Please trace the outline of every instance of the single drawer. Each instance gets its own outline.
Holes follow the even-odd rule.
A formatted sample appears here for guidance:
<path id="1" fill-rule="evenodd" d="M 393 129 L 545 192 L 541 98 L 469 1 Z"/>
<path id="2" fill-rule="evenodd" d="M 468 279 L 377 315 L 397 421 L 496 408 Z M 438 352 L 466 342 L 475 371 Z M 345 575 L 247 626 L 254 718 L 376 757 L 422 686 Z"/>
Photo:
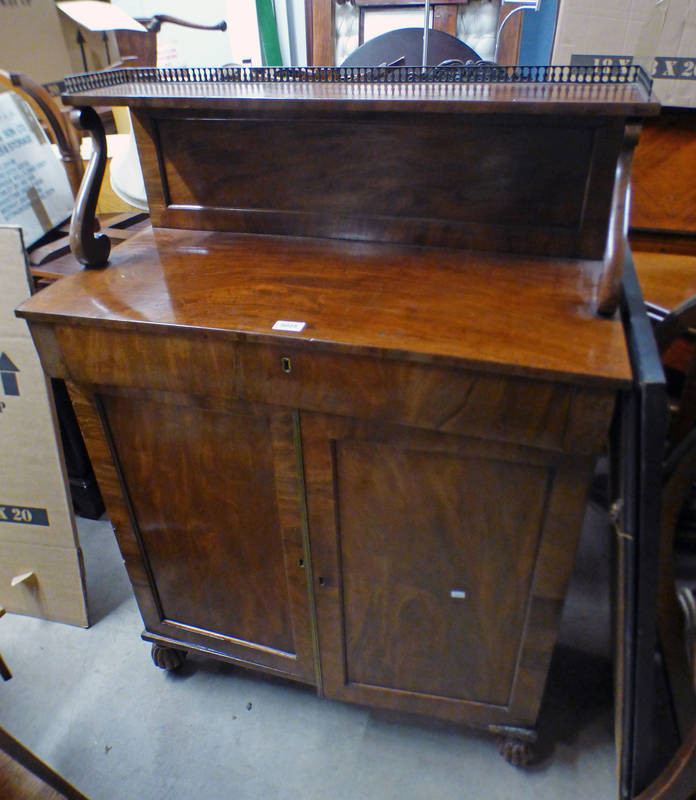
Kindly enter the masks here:
<path id="1" fill-rule="evenodd" d="M 601 447 L 612 413 L 616 393 L 610 388 L 577 386 L 567 383 L 462 367 L 423 363 L 411 360 L 347 354 L 339 348 L 322 343 L 284 341 L 277 344 L 256 343 L 208 331 L 182 331 L 62 325 L 54 327 L 31 324 L 47 372 L 84 385 L 122 387 L 275 405 L 406 425 L 567 452 L 594 453 Z"/>

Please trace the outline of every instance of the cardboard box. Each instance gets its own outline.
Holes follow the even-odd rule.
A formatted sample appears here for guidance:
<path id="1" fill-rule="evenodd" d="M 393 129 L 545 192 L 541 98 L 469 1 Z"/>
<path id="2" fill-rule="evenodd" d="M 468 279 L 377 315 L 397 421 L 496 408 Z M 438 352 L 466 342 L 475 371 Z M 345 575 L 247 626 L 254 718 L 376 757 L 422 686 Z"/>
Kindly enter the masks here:
<path id="1" fill-rule="evenodd" d="M 118 51 L 114 35 L 108 32 L 105 43 L 103 34 L 82 29 L 81 34 L 85 41 L 80 45 L 78 41 L 78 25 L 57 9 L 54 0 L 6 0 L 0 3 L 0 68 L 13 72 L 24 72 L 34 80 L 42 84 L 60 81 L 68 75 L 84 72 L 86 63 L 88 72 L 101 69 L 118 60 Z"/>
<path id="2" fill-rule="evenodd" d="M 17 0 L 17 2 L 0 3 L 0 68 L 13 72 L 24 72 L 39 83 L 44 83 L 59 80 L 72 72 L 72 64 L 63 36 L 63 32 L 54 0 Z"/>
<path id="3" fill-rule="evenodd" d="M 643 67 L 654 82 L 653 88 L 658 99 L 663 105 L 681 107 L 696 107 L 696 0 L 561 0 L 556 29 L 552 59 L 552 64 L 576 64 L 599 65 L 636 63 Z"/>
<path id="4" fill-rule="evenodd" d="M 29 614 L 82 626 L 88 625 L 82 560 L 58 435 L 53 399 L 25 321 L 14 317 L 14 309 L 30 295 L 30 288 L 20 228 L 0 227 L 0 605 L 13 612 Z M 31 573 L 32 577 L 12 585 L 12 579 Z"/>

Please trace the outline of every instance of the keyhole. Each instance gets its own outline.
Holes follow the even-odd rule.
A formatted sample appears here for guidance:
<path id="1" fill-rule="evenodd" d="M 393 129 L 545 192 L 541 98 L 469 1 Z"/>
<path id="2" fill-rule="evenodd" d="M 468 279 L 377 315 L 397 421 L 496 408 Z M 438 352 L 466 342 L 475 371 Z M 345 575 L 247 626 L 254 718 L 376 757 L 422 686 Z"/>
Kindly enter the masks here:
<path id="1" fill-rule="evenodd" d="M 304 568 L 304 559 L 300 558 L 298 561 L 298 565 L 300 568 Z"/>
<path id="2" fill-rule="evenodd" d="M 323 577 L 319 577 L 318 580 L 318 582 L 320 586 L 324 586 L 325 584 L 325 580 Z"/>
<path id="3" fill-rule="evenodd" d="M 287 357 L 281 357 L 281 367 L 284 372 L 289 374 L 292 370 L 292 366 L 291 359 Z"/>

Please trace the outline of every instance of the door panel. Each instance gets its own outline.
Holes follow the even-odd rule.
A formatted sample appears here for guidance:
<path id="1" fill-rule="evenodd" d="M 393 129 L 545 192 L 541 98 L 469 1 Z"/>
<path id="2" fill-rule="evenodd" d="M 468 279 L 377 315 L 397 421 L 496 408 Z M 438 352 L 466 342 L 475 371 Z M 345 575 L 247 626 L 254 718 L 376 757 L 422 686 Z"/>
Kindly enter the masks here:
<path id="1" fill-rule="evenodd" d="M 177 629 L 179 638 L 208 635 L 216 640 L 214 646 L 252 660 L 305 676 L 312 674 L 312 658 L 304 572 L 298 567 L 303 553 L 299 516 L 300 505 L 295 470 L 291 414 L 241 406 L 229 411 L 200 408 L 169 397 L 166 402 L 151 399 L 144 393 L 102 394 L 101 401 L 160 615 L 158 620 L 145 619 L 149 631 L 173 636 L 171 628 Z"/>
<path id="2" fill-rule="evenodd" d="M 593 459 L 396 426 L 376 425 L 343 418 L 306 414 L 302 416 L 302 439 L 323 679 L 326 694 L 339 699 L 408 710 L 475 724 L 534 725 L 581 526 Z"/>
<path id="3" fill-rule="evenodd" d="M 338 488 L 338 530 L 342 577 L 347 681 L 504 705 L 508 702 L 543 512 L 548 470 L 541 467 L 493 461 L 366 442 L 340 441 L 336 448 L 336 484 Z M 506 503 L 491 503 L 491 492 L 506 499 Z M 500 649 L 503 641 L 508 649 L 507 657 Z"/>

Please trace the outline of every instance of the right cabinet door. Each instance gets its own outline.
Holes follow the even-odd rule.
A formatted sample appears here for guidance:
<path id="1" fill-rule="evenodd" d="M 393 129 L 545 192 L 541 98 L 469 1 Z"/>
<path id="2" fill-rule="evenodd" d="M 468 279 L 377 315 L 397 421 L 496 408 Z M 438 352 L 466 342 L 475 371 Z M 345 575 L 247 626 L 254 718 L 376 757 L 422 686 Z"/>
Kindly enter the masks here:
<path id="1" fill-rule="evenodd" d="M 580 529 L 593 461 L 532 448 L 398 426 L 372 424 L 344 418 L 307 414 L 302 416 L 303 455 L 324 694 L 338 699 L 413 711 L 480 725 L 501 724 L 534 725 Z"/>

